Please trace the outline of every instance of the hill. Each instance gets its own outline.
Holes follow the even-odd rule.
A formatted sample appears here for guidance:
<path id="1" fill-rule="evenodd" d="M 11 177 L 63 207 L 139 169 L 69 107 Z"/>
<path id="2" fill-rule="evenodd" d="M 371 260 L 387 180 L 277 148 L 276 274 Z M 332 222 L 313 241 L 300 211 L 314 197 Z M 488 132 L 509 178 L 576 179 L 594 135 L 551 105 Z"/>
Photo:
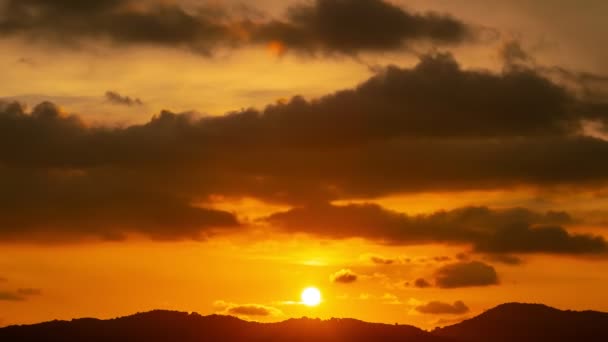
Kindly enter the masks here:
<path id="1" fill-rule="evenodd" d="M 608 313 L 589 311 L 580 312 L 559 310 L 540 304 L 529 304 L 511 303 L 498 306 L 476 317 L 452 326 L 434 330 L 433 334 L 439 336 L 457 338 L 463 341 L 472 342 L 485 342 L 489 341 L 498 342 L 541 342 L 548 341 L 552 342 L 579 341 L 591 342 L 608 341 Z"/>
<path id="2" fill-rule="evenodd" d="M 421 342 L 545 342 L 580 341 L 591 342 L 608 341 L 608 314 L 589 311 L 582 312 L 562 311 L 542 305 L 513 303 L 500 305 L 474 318 L 455 325 L 427 332 L 412 326 L 369 323 L 352 319 L 336 319 L 324 320 L 304 318 L 292 319 L 277 323 L 260 323 L 244 321 L 234 317 L 215 315 L 207 316 L 171 311 L 154 311 L 108 320 L 101 320 L 88 318 L 69 321 L 55 321 L 31 325 L 13 326 L 0 329 L 0 341 L 22 342 L 39 341 L 86 342 L 127 341 L 165 342 L 172 341 L 188 342 L 201 341 L 396 341 Z"/>
<path id="3" fill-rule="evenodd" d="M 39 341 L 86 342 L 117 341 L 175 342 L 215 341 L 371 341 L 447 342 L 452 340 L 436 336 L 412 326 L 402 325 L 373 324 L 351 319 L 333 319 L 324 321 L 316 319 L 292 319 L 278 323 L 264 323 L 247 322 L 233 317 L 216 315 L 208 316 L 169 311 L 154 311 L 110 320 L 80 319 L 69 321 L 56 321 L 27 326 L 14 326 L 0 329 L 0 341 L 22 342 Z"/>

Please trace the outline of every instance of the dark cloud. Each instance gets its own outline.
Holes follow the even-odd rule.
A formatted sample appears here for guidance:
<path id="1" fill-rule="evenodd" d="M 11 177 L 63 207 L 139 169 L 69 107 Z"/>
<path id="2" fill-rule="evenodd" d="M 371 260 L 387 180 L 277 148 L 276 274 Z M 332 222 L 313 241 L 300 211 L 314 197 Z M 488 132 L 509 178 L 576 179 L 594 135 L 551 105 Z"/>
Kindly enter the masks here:
<path id="1" fill-rule="evenodd" d="M 244 305 L 242 306 L 237 306 L 229 308 L 228 311 L 231 314 L 237 315 L 254 316 L 268 316 L 272 313 L 265 307 L 257 305 Z"/>
<path id="2" fill-rule="evenodd" d="M 308 53 L 322 52 L 329 53 L 354 54 L 364 51 L 387 51 L 400 49 L 408 43 L 423 40 L 432 41 L 436 43 L 459 43 L 473 39 L 473 31 L 466 24 L 452 17 L 436 13 L 411 13 L 384 0 L 317 0 L 313 2 L 304 3 L 290 7 L 285 20 L 278 20 L 260 25 L 253 30 L 253 39 L 268 42 L 277 41 L 282 43 L 286 48 Z"/>
<path id="3" fill-rule="evenodd" d="M 382 256 L 376 255 L 369 255 L 369 260 L 375 264 L 382 265 L 390 265 L 395 263 L 395 259 L 387 258 Z"/>
<path id="4" fill-rule="evenodd" d="M 582 71 L 572 70 L 556 65 L 547 66 L 539 63 L 533 55 L 523 47 L 520 41 L 516 40 L 509 40 L 504 43 L 499 51 L 499 55 L 504 63 L 505 69 L 518 70 L 532 70 L 572 89 L 581 97 L 586 98 L 588 101 L 601 103 L 604 119 L 605 117 L 605 105 L 608 94 L 608 76 Z"/>
<path id="5" fill-rule="evenodd" d="M 509 40 L 504 43 L 499 50 L 499 55 L 507 67 L 514 67 L 520 65 L 526 65 L 534 62 L 533 57 L 524 49 L 519 41 L 515 40 Z"/>
<path id="6" fill-rule="evenodd" d="M 230 315 L 252 317 L 261 317 L 278 316 L 282 315 L 281 310 L 273 307 L 257 304 L 239 304 L 229 303 L 222 301 L 217 301 L 213 304 L 217 309 L 222 310 L 222 313 Z"/>
<path id="7" fill-rule="evenodd" d="M 289 232 L 303 232 L 322 237 L 342 239 L 360 237 L 390 244 L 409 245 L 424 243 L 470 244 L 476 251 L 492 254 L 527 253 L 585 254 L 608 254 L 608 244 L 602 237 L 582 234 L 572 234 L 558 225 L 571 223 L 572 219 L 567 213 L 561 212 L 538 213 L 522 208 L 494 210 L 486 207 L 467 207 L 424 215 L 411 216 L 386 209 L 374 204 L 357 204 L 341 206 L 323 204 L 291 209 L 286 212 L 274 214 L 267 218 L 268 222 Z M 445 261 L 449 259 L 441 258 L 437 261 Z"/>
<path id="8" fill-rule="evenodd" d="M 28 299 L 28 297 L 37 296 L 41 295 L 42 293 L 41 289 L 27 288 L 21 288 L 15 291 L 0 291 L 0 301 L 24 301 Z"/>
<path id="9" fill-rule="evenodd" d="M 543 77 L 531 69 L 507 70 L 499 74 L 476 70 L 463 70 L 449 53 L 422 57 L 419 64 L 410 69 L 389 67 L 355 88 L 342 91 L 311 101 L 296 97 L 284 104 L 271 105 L 262 112 L 248 111 L 237 113 L 215 123 L 217 129 L 239 129 L 247 133 L 241 139 L 248 142 L 289 144 L 288 146 L 324 145 L 330 147 L 369 143 L 398 138 L 431 138 L 453 139 L 457 138 L 558 137 L 580 133 L 580 121 L 604 113 L 600 109 L 590 112 L 591 106 L 582 104 L 566 89 Z M 423 142 L 411 142 L 418 148 L 422 148 Z M 488 141 L 476 141 L 488 146 Z"/>
<path id="10" fill-rule="evenodd" d="M 573 234 L 568 233 L 564 228 L 557 226 L 544 226 L 533 228 L 524 224 L 505 227 L 496 232 L 496 234 L 486 241 L 482 241 L 475 247 L 480 252 L 503 253 L 523 253 L 538 252 L 570 254 L 605 253 L 608 251 L 606 240 L 600 236 Z"/>
<path id="11" fill-rule="evenodd" d="M 5 291 L 0 291 L 0 301 L 23 301 L 27 299 L 23 296 L 17 293 Z"/>
<path id="12" fill-rule="evenodd" d="M 443 262 L 450 261 L 451 259 L 451 257 L 447 256 L 436 256 L 438 257 L 434 257 L 433 260 L 437 262 Z"/>
<path id="13" fill-rule="evenodd" d="M 17 290 L 17 292 L 18 294 L 24 296 L 39 296 L 42 294 L 42 290 L 41 289 L 33 288 L 21 288 Z"/>
<path id="14" fill-rule="evenodd" d="M 531 218 L 514 220 L 518 211 L 510 212 L 510 226 L 489 213 L 481 228 L 461 223 L 455 230 L 442 223 L 431 235 L 415 227 L 416 219 L 434 227 L 428 219 L 409 217 L 370 206 L 337 207 L 310 204 L 338 199 L 367 198 L 407 192 L 495 189 L 519 186 L 544 187 L 568 185 L 575 189 L 600 186 L 608 182 L 608 142 L 581 135 L 581 121 L 591 118 L 605 118 L 603 107 L 580 100 L 573 93 L 530 69 L 507 70 L 501 73 L 462 69 L 450 55 L 425 56 L 416 67 L 405 69 L 390 67 L 358 86 L 310 101 L 300 97 L 259 110 L 250 109 L 221 116 L 198 118 L 192 114 L 163 111 L 145 124 L 114 128 L 85 125 L 78 116 L 63 114 L 55 105 L 45 102 L 28 111 L 16 103 L 0 103 L 0 216 L 0 239 L 16 239 L 89 236 L 117 239 L 128 233 L 140 233 L 157 238 L 200 238 L 200 233 L 211 234 L 213 229 L 233 227 L 238 224 L 233 214 L 207 208 L 211 196 L 246 197 L 295 205 L 303 208 L 270 217 L 270 221 L 294 231 L 306 231 L 330 237 L 358 236 L 398 243 L 435 242 L 471 243 L 480 251 L 507 253 L 546 252 L 572 253 L 601 252 L 606 248 L 602 239 L 568 233 L 561 227 L 560 213 L 539 215 L 543 220 L 524 210 L 519 213 Z M 323 222 L 344 216 L 344 222 L 354 221 L 349 214 L 361 219 L 349 228 L 338 220 L 322 232 Z M 526 246 L 502 241 L 512 233 L 526 241 Z M 308 228 L 292 219 L 292 215 L 313 225 Z"/>
<path id="15" fill-rule="evenodd" d="M 416 307 L 415 310 L 421 313 L 428 314 L 441 314 L 460 315 L 468 312 L 469 308 L 461 301 L 457 301 L 452 304 L 436 301 L 432 301 L 428 303 Z"/>
<path id="16" fill-rule="evenodd" d="M 79 239 L 89 237 L 115 240 L 124 238 L 125 234 L 143 234 L 155 239 L 202 238 L 220 228 L 233 228 L 239 225 L 234 215 L 226 212 L 194 206 L 191 199 L 181 197 L 176 193 L 163 188 L 162 183 L 156 184 L 141 182 L 147 176 L 132 169 L 124 173 L 112 167 L 74 168 L 68 166 L 55 168 L 22 167 L 8 168 L 0 161 L 1 182 L 4 190 L 0 196 L 0 239 L 7 240 L 31 239 L 45 241 Z M 30 115 L 23 115 L 19 106 L 13 104 L 5 107 L 0 118 L 2 130 L 14 128 L 13 134 L 25 134 L 29 129 L 32 136 L 45 135 L 55 146 L 50 149 L 76 148 L 77 140 L 87 134 L 85 127 L 76 117 L 63 115 L 55 106 L 45 103 L 36 107 Z M 80 153 L 97 153 L 85 147 Z M 42 155 L 44 151 L 33 152 Z M 174 177 L 167 172 L 166 177 Z"/>
<path id="17" fill-rule="evenodd" d="M 77 44 L 80 40 L 89 39 L 109 40 L 119 44 L 151 44 L 170 47 L 184 47 L 209 55 L 215 47 L 234 44 L 236 38 L 222 11 L 211 7 L 200 7 L 196 10 L 190 11 L 174 3 L 163 1 L 105 0 L 88 1 L 56 0 L 52 1 L 42 0 L 7 0 L 0 10 L 0 35 L 24 36 L 35 40 L 49 40 L 63 44 Z"/>
<path id="18" fill-rule="evenodd" d="M 419 278 L 415 280 L 414 285 L 415 287 L 420 288 L 427 288 L 432 286 L 428 281 L 422 278 Z"/>
<path id="19" fill-rule="evenodd" d="M 335 283 L 349 284 L 354 282 L 357 281 L 358 277 L 354 272 L 348 269 L 343 269 L 335 273 L 330 276 L 330 280 Z"/>
<path id="20" fill-rule="evenodd" d="M 205 54 L 212 54 L 215 49 L 281 41 L 289 48 L 309 52 L 320 51 L 352 54 L 362 51 L 387 51 L 400 49 L 408 42 L 424 40 L 440 43 L 460 43 L 472 39 L 473 32 L 466 24 L 452 17 L 435 13 L 412 13 L 382 0 L 319 0 L 290 7 L 284 19 L 271 20 L 253 10 L 237 11 L 216 5 L 182 7 L 178 2 L 158 0 L 139 1 L 133 0 L 102 0 L 83 2 L 68 0 L 51 1 L 45 0 L 6 0 L 0 8 L 0 36 L 23 36 L 33 39 L 71 45 L 77 44 L 83 40 L 108 40 L 117 44 L 149 44 L 177 48 L 185 48 Z"/>
<path id="21" fill-rule="evenodd" d="M 495 270 L 492 266 L 476 261 L 471 262 L 462 262 L 446 265 L 438 269 L 435 274 L 435 278 L 436 286 L 443 288 L 459 288 L 464 287 L 487 286 L 499 284 L 498 276 Z"/>
<path id="22" fill-rule="evenodd" d="M 0 301 L 24 301 L 33 296 L 38 296 L 42 295 L 42 290 L 34 288 L 20 288 L 15 291 L 0 291 Z M 7 281 L 0 278 L 0 282 Z"/>
<path id="23" fill-rule="evenodd" d="M 138 98 L 132 98 L 128 96 L 124 96 L 119 94 L 119 93 L 112 91 L 106 91 L 105 96 L 106 100 L 113 104 L 129 106 L 143 105 L 143 102 Z"/>
<path id="24" fill-rule="evenodd" d="M 512 255 L 502 254 L 492 254 L 487 256 L 484 258 L 492 262 L 502 263 L 508 265 L 519 265 L 523 263 L 523 260 L 520 258 Z"/>

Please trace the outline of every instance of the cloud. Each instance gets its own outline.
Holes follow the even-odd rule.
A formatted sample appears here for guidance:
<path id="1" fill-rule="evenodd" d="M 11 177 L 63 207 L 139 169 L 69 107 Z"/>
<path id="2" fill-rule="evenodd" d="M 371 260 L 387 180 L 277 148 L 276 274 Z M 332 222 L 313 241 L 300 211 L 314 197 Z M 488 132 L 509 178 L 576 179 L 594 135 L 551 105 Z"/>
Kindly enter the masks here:
<path id="1" fill-rule="evenodd" d="M 229 303 L 222 301 L 215 301 L 214 306 L 221 311 L 226 314 L 238 316 L 255 317 L 274 317 L 283 315 L 282 311 L 276 308 L 268 306 L 256 304 L 245 304 L 241 305 L 239 304 Z"/>
<path id="2" fill-rule="evenodd" d="M 499 282 L 497 274 L 494 267 L 477 261 L 470 262 L 462 262 L 446 265 L 438 269 L 435 274 L 435 281 L 437 286 L 441 288 L 454 288 L 467 287 L 484 286 L 497 285 Z"/>
<path id="3" fill-rule="evenodd" d="M 472 245 L 476 251 L 490 254 L 529 253 L 546 253 L 580 255 L 585 254 L 608 254 L 608 243 L 600 236 L 570 233 L 564 228 L 557 225 L 571 223 L 573 219 L 565 212 L 553 212 L 539 213 L 524 208 L 492 209 L 485 207 L 467 207 L 421 215 L 412 216 L 385 209 L 375 204 L 355 204 L 340 206 L 324 204 L 296 208 L 280 213 L 276 213 L 267 218 L 267 222 L 288 232 L 308 233 L 320 237 L 339 239 L 359 237 L 395 245 L 412 245 L 424 243 L 467 244 Z M 447 261 L 443 257 L 438 261 Z"/>
<path id="4" fill-rule="evenodd" d="M 0 10 L 0 36 L 16 36 L 68 46 L 78 45 L 83 41 L 109 41 L 117 45 L 154 45 L 173 48 L 183 48 L 209 55 L 221 48 L 236 48 L 269 43 L 297 50 L 311 52 L 318 51 L 352 54 L 362 51 L 388 51 L 401 49 L 405 43 L 419 40 L 455 44 L 472 40 L 473 32 L 466 24 L 452 17 L 435 13 L 412 13 L 382 0 L 318 0 L 312 3 L 303 3 L 289 7 L 285 19 L 271 19 L 264 15 L 254 14 L 257 10 L 239 11 L 218 4 L 185 6 L 178 2 L 158 0 L 141 1 L 131 0 L 99 0 L 91 2 L 32 0 L 6 0 Z"/>
<path id="5" fill-rule="evenodd" d="M 358 275 L 349 269 L 343 269 L 335 273 L 330 276 L 330 281 L 336 283 L 348 284 L 353 283 L 358 280 Z"/>
<path id="6" fill-rule="evenodd" d="M 467 313 L 470 309 L 461 301 L 457 301 L 452 304 L 440 302 L 441 301 L 432 301 L 428 303 L 416 307 L 415 310 L 421 313 L 428 314 L 440 314 L 461 315 Z"/>
<path id="7" fill-rule="evenodd" d="M 523 263 L 522 259 L 512 255 L 502 254 L 493 254 L 486 256 L 486 259 L 490 261 L 495 262 L 502 263 L 508 265 L 519 265 Z"/>
<path id="8" fill-rule="evenodd" d="M 471 243 L 481 251 L 582 253 L 589 250 L 601 252 L 606 248 L 602 239 L 570 234 L 559 223 L 524 221 L 532 225 L 513 227 L 500 226 L 504 234 L 459 230 L 452 235 L 446 228 L 434 230 L 432 236 L 414 228 L 414 218 L 372 207 L 335 207 L 310 203 L 327 203 L 336 199 L 373 198 L 400 193 L 497 189 L 524 186 L 546 188 L 567 185 L 575 190 L 600 187 L 608 181 L 608 142 L 582 135 L 580 120 L 605 118 L 600 106 L 580 100 L 572 92 L 531 70 L 507 70 L 501 73 L 464 69 L 449 55 L 424 56 L 416 67 L 408 68 L 389 67 L 356 87 L 311 100 L 296 97 L 284 103 L 271 104 L 263 110 L 249 109 L 216 117 L 198 117 L 194 114 L 163 111 L 143 125 L 104 127 L 85 125 L 78 115 L 68 115 L 51 103 L 42 103 L 29 111 L 15 103 L 0 103 L 0 228 L 0 240 L 98 237 L 117 240 L 131 233 L 142 234 L 158 239 L 203 238 L 219 230 L 240 226 L 233 214 L 211 209 L 214 196 L 245 197 L 298 207 L 289 213 L 272 216 L 270 221 L 294 231 L 307 231 L 330 237 L 361 237 L 405 244 L 436 241 Z M 324 220 L 349 213 L 363 220 L 345 219 L 353 229 L 338 221 L 324 233 L 318 228 Z M 501 241 L 512 230 L 520 239 L 533 241 L 526 248 Z M 298 215 L 313 226 L 305 229 L 288 217 Z M 493 233 L 498 228 L 494 221 L 488 223 Z M 322 215 L 313 221 L 311 213 Z"/>
<path id="9" fill-rule="evenodd" d="M 119 105 L 132 106 L 136 106 L 136 105 L 140 106 L 144 104 L 143 103 L 139 98 L 132 98 L 128 96 L 123 96 L 116 92 L 112 91 L 107 91 L 105 94 L 106 99 L 111 103 Z"/>
<path id="10" fill-rule="evenodd" d="M 447 256 L 437 256 L 433 258 L 434 261 L 439 262 L 446 262 L 451 260 L 451 257 Z"/>
<path id="11" fill-rule="evenodd" d="M 38 296 L 42 295 L 42 290 L 33 288 L 21 288 L 14 291 L 0 291 L 0 301 L 24 301 L 33 296 Z"/>
<path id="12" fill-rule="evenodd" d="M 592 102 L 596 102 L 600 103 L 604 102 L 608 93 L 608 76 L 600 74 L 596 74 L 582 71 L 572 70 L 556 65 L 549 66 L 538 63 L 532 54 L 523 47 L 520 41 L 512 39 L 505 42 L 499 50 L 499 55 L 507 69 L 520 70 L 534 70 L 540 74 L 549 77 L 562 84 L 568 85 L 578 93 L 582 97 Z"/>
<path id="13" fill-rule="evenodd" d="M 17 293 L 4 291 L 0 291 L 0 301 L 23 301 L 27 299 L 25 297 L 20 295 Z"/>
<path id="14" fill-rule="evenodd" d="M 21 288 L 17 290 L 17 292 L 18 294 L 24 296 L 38 296 L 42 295 L 42 291 L 41 289 L 33 288 Z"/>
<path id="15" fill-rule="evenodd" d="M 24 301 L 28 299 L 28 297 L 37 296 L 41 295 L 42 293 L 41 289 L 27 288 L 21 288 L 13 292 L 11 291 L 0 291 L 0 301 Z M 2 281 L 4 280 L 0 280 L 0 282 Z"/>
<path id="16" fill-rule="evenodd" d="M 182 7 L 177 3 L 153 0 L 144 2 L 132 0 L 100 0 L 85 2 L 66 0 L 57 1 L 37 0 L 7 0 L 0 10 L 0 35 L 9 36 L 24 36 L 34 40 L 45 40 L 64 45 L 74 45 L 83 40 L 108 40 L 117 44 L 151 44 L 169 47 L 186 48 L 209 55 L 217 46 L 233 44 L 236 39 L 230 23 L 226 23 L 226 15 L 223 10 L 209 6 L 205 7 L 200 6 L 193 12 Z"/>
<path id="17" fill-rule="evenodd" d="M 422 278 L 419 278 L 415 280 L 414 285 L 415 287 L 420 288 L 427 288 L 432 286 L 428 281 Z"/>
<path id="18" fill-rule="evenodd" d="M 0 282 L 8 282 L 8 279 L 4 277 L 0 277 Z"/>
<path id="19" fill-rule="evenodd" d="M 360 256 L 363 259 L 368 260 L 373 263 L 379 265 L 391 265 L 395 263 L 396 261 L 395 259 L 373 254 L 368 254 Z"/>
<path id="20" fill-rule="evenodd" d="M 503 44 L 499 50 L 499 55 L 507 67 L 515 67 L 523 65 L 526 65 L 530 63 L 534 63 L 533 57 L 522 47 L 521 43 L 517 40 L 508 40 Z"/>
<path id="21" fill-rule="evenodd" d="M 395 305 L 399 305 L 403 304 L 397 296 L 391 293 L 386 293 L 381 297 L 383 305 L 384 304 Z"/>
<path id="22" fill-rule="evenodd" d="M 252 39 L 267 42 L 280 42 L 284 48 L 306 53 L 322 52 L 327 53 L 354 54 L 366 51 L 388 51 L 401 49 L 408 43 L 419 41 L 431 41 L 437 43 L 454 44 L 472 40 L 474 35 L 473 30 L 461 21 L 449 16 L 431 12 L 427 13 L 412 13 L 387 1 L 381 0 L 318 0 L 292 6 L 287 10 L 286 20 L 277 20 L 259 25 L 252 30 Z"/>

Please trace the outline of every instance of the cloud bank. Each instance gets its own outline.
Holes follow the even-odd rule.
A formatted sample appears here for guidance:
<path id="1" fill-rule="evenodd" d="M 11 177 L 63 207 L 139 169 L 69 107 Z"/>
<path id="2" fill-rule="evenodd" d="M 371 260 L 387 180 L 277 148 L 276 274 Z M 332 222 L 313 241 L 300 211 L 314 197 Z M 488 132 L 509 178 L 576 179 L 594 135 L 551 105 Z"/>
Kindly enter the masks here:
<path id="1" fill-rule="evenodd" d="M 513 67 L 500 73 L 462 68 L 450 54 L 425 55 L 413 68 L 389 67 L 356 87 L 311 100 L 295 97 L 287 102 L 270 105 L 262 110 L 249 109 L 216 117 L 197 117 L 193 114 L 164 111 L 145 124 L 122 127 L 89 126 L 50 103 L 42 103 L 29 111 L 17 103 L 0 103 L 0 240 L 78 239 L 88 237 L 119 239 L 131 233 L 162 239 L 202 238 L 241 226 L 233 214 L 211 208 L 213 196 L 244 197 L 294 206 L 290 211 L 269 216 L 267 222 L 290 232 L 304 232 L 332 238 L 360 237 L 399 244 L 430 242 L 470 244 L 477 252 L 503 254 L 516 253 L 605 254 L 606 242 L 602 237 L 570 233 L 564 226 L 570 222 L 567 214 L 559 212 L 535 213 L 525 209 L 499 210 L 473 207 L 418 217 L 397 213 L 372 205 L 337 206 L 326 204 L 338 199 L 371 198 L 402 193 L 496 189 L 518 186 L 545 188 L 564 186 L 577 190 L 598 188 L 608 181 L 608 141 L 586 136 L 581 125 L 585 120 L 608 123 L 606 105 L 579 98 L 574 92 L 531 69 Z"/>
<path id="2" fill-rule="evenodd" d="M 266 219 L 273 225 L 294 233 L 307 233 L 321 237 L 338 239 L 353 238 L 364 238 L 393 245 L 412 245 L 426 243 L 465 244 L 473 245 L 474 251 L 491 254 L 525 253 L 584 254 L 608 254 L 608 243 L 600 236 L 570 233 L 559 224 L 569 224 L 572 220 L 568 213 L 560 212 L 537 213 L 523 208 L 502 209 L 498 210 L 482 207 L 468 207 L 422 215 L 412 216 L 388 210 L 374 204 L 356 204 L 341 206 L 323 204 L 306 207 L 295 208 L 283 213 L 275 213 Z"/>
<path id="3" fill-rule="evenodd" d="M 365 51 L 395 51 L 412 42 L 430 41 L 436 44 L 456 44 L 472 40 L 474 30 L 460 20 L 439 13 L 413 13 L 383 0 L 317 0 L 313 2 L 303 2 L 288 8 L 284 18 L 274 19 L 264 15 L 252 15 L 256 10 L 240 13 L 219 4 L 188 6 L 177 1 L 147 0 L 143 1 L 127 0 L 98 0 L 85 2 L 68 0 L 7 0 L 0 4 L 0 36 L 21 37 L 36 41 L 44 41 L 59 45 L 78 46 L 84 41 L 108 41 L 116 45 L 154 45 L 163 47 L 186 49 L 210 56 L 219 49 L 263 45 L 275 42 L 295 51 L 310 53 L 322 52 L 353 55 Z"/>

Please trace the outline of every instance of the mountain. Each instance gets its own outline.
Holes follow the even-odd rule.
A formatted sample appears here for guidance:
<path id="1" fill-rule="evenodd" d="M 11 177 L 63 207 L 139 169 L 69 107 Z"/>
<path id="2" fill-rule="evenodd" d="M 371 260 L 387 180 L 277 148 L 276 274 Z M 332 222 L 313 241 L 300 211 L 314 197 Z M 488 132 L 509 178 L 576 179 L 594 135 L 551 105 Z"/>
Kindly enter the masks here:
<path id="1" fill-rule="evenodd" d="M 474 318 L 455 325 L 427 332 L 412 326 L 368 323 L 352 319 L 336 319 L 324 320 L 303 318 L 293 319 L 278 323 L 260 323 L 244 321 L 234 317 L 214 315 L 206 316 L 170 311 L 154 311 L 110 320 L 80 319 L 69 321 L 56 321 L 26 326 L 13 326 L 0 329 L 0 341 L 21 342 L 39 341 L 86 342 L 114 341 L 119 342 L 144 342 L 244 341 L 391 341 L 424 342 L 556 342 L 568 341 L 608 342 L 608 314 L 589 311 L 582 312 L 562 311 L 542 305 L 513 303 L 500 305 Z"/>
<path id="2" fill-rule="evenodd" d="M 21 342 L 39 341 L 86 342 L 116 341 L 143 342 L 246 341 L 399 341 L 422 342 L 448 342 L 453 340 L 433 335 L 413 326 L 401 325 L 373 324 L 351 319 L 333 319 L 324 321 L 317 319 L 292 319 L 278 323 L 264 323 L 247 322 L 233 317 L 216 315 L 208 316 L 169 311 L 154 311 L 110 320 L 80 319 L 69 321 L 56 321 L 27 326 L 13 326 L 0 329 L 0 341 Z"/>
<path id="3" fill-rule="evenodd" d="M 608 341 L 608 313 L 603 313 L 591 311 L 578 312 L 572 311 L 563 311 L 539 304 L 529 304 L 511 303 L 498 306 L 476 317 L 451 326 L 434 330 L 433 334 L 438 336 L 455 338 L 469 342 L 542 342 L 546 341 L 555 342 L 569 341 L 604 342 Z"/>

